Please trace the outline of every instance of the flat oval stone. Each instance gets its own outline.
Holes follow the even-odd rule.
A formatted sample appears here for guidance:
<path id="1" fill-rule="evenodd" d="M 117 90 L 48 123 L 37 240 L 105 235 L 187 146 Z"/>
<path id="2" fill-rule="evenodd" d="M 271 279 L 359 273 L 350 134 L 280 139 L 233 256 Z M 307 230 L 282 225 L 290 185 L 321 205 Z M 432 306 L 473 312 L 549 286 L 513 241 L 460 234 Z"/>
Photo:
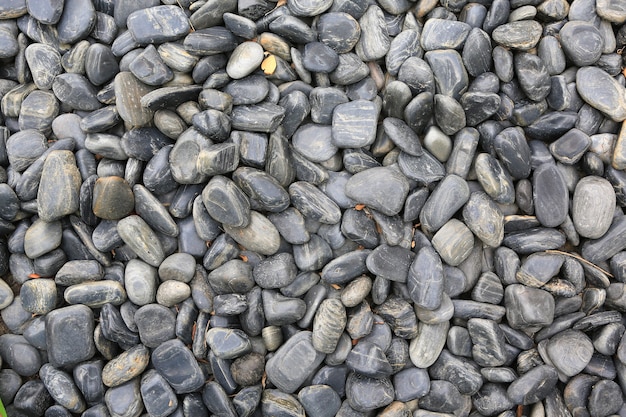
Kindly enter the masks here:
<path id="1" fill-rule="evenodd" d="M 551 88 L 551 84 L 550 77 L 542 60 L 536 55 L 522 52 L 515 55 L 514 59 L 515 71 L 521 88 L 529 99 L 536 101 L 540 101 L 547 97 Z"/>
<path id="2" fill-rule="evenodd" d="M 615 81 L 610 75 L 600 68 L 590 66 L 579 69 L 576 74 L 576 89 L 581 98 L 587 103 L 594 108 L 601 111 L 615 121 L 620 122 L 626 119 L 626 99 L 624 99 L 624 87 Z"/>
<path id="3" fill-rule="evenodd" d="M 20 297 L 24 310 L 28 311 L 34 314 L 46 314 L 54 309 L 57 301 L 57 294 L 55 281 L 51 279 L 38 279 L 25 282 L 20 289 Z"/>
<path id="4" fill-rule="evenodd" d="M 560 373 L 568 377 L 574 376 L 583 370 L 587 365 L 591 359 L 594 349 L 591 341 L 583 332 L 569 329 L 559 333 L 550 339 L 546 346 L 546 352 L 549 357 L 552 364 Z"/>
<path id="5" fill-rule="evenodd" d="M 435 250 L 431 247 L 425 247 L 420 250 L 410 266 L 407 281 L 407 289 L 412 300 L 418 307 L 429 310 L 436 310 L 441 305 L 443 292 L 443 283 L 444 277 L 441 259 Z"/>
<path id="6" fill-rule="evenodd" d="M 417 337 L 411 340 L 409 347 L 409 353 L 412 363 L 419 368 L 427 368 L 436 362 L 446 342 L 447 332 L 451 323 L 447 321 L 437 324 L 427 324 L 422 322 L 418 323 L 418 333 Z"/>
<path id="7" fill-rule="evenodd" d="M 507 395 L 513 403 L 520 404 L 532 404 L 545 398 L 554 388 L 558 380 L 558 374 L 554 367 L 547 365 L 539 365 L 526 373 L 508 386 Z"/>
<path id="8" fill-rule="evenodd" d="M 75 413 L 80 413 L 85 410 L 86 406 L 85 402 L 80 392 L 74 383 L 71 375 L 54 367 L 49 364 L 44 364 L 41 368 L 39 374 L 50 395 L 56 402 L 64 407 L 68 410 Z"/>
<path id="9" fill-rule="evenodd" d="M 303 181 L 293 182 L 289 187 L 289 193 L 292 203 L 296 209 L 298 209 L 303 216 L 316 220 L 322 223 L 333 224 L 338 223 L 341 218 L 341 213 L 338 206 L 325 194 L 318 188 L 311 184 Z"/>
<path id="10" fill-rule="evenodd" d="M 230 57 L 226 66 L 226 71 L 231 79 L 242 79 L 256 70 L 264 59 L 262 46 L 256 42 L 249 41 L 247 42 L 243 42 L 234 49 Z"/>
<path id="11" fill-rule="evenodd" d="M 543 28 L 540 23 L 534 20 L 523 20 L 504 24 L 499 26 L 493 30 L 492 35 L 494 41 L 503 46 L 506 47 L 525 51 L 534 48 L 541 38 Z"/>
<path id="12" fill-rule="evenodd" d="M 364 62 L 376 60 L 384 57 L 388 50 L 391 42 L 388 31 L 383 12 L 377 5 L 370 6 L 359 20 L 359 24 L 361 29 L 361 36 L 355 47 L 355 52 Z"/>
<path id="13" fill-rule="evenodd" d="M 24 252 L 29 258 L 34 259 L 52 251 L 60 246 L 62 237 L 62 231 L 60 222 L 58 221 L 47 222 L 42 220 L 37 220 L 27 229 L 24 238 Z"/>
<path id="14" fill-rule="evenodd" d="M 236 329 L 210 328 L 206 334 L 206 339 L 209 346 L 213 352 L 218 358 L 225 359 L 234 359 L 251 352 L 252 346 L 248 337 L 242 330 Z"/>
<path id="15" fill-rule="evenodd" d="M 346 184 L 346 195 L 356 201 L 390 216 L 398 214 L 402 208 L 405 199 L 408 193 L 408 181 L 398 170 L 387 167 L 376 167 L 365 170 L 354 175 L 350 178 Z"/>
<path id="16" fill-rule="evenodd" d="M 462 46 L 470 32 L 471 28 L 469 24 L 459 21 L 455 21 L 433 18 L 435 19 L 428 19 L 425 23 L 421 35 L 421 46 L 426 51 L 441 49 L 458 49 Z"/>
<path id="17" fill-rule="evenodd" d="M 351 373 L 346 382 L 346 396 L 349 403 L 354 410 L 362 412 L 367 412 L 390 404 L 394 398 L 394 390 L 390 379 L 386 378 L 376 379 L 361 375 L 358 373 Z"/>
<path id="18" fill-rule="evenodd" d="M 139 344 L 123 352 L 105 365 L 102 371 L 102 381 L 106 386 L 111 387 L 118 386 L 134 378 L 142 373 L 149 363 L 150 353 L 146 346 Z"/>
<path id="19" fill-rule="evenodd" d="M 61 61 L 61 54 L 51 46 L 45 44 L 35 43 L 27 46 L 25 53 L 26 60 L 34 76 L 33 80 L 39 89 L 44 90 L 50 90 L 53 84 L 54 78 L 62 72 Z"/>
<path id="20" fill-rule="evenodd" d="M 327 385 L 312 385 L 302 389 L 298 394 L 298 398 L 308 415 L 312 417 L 330 417 L 336 415 L 341 405 L 341 399 L 337 392 L 331 387 Z"/>
<path id="21" fill-rule="evenodd" d="M 420 221 L 424 229 L 432 232 L 436 231 L 440 228 L 466 203 L 470 196 L 469 189 L 466 181 L 461 177 L 454 175 L 448 175 L 442 180 L 431 194 L 424 205 L 420 214 Z"/>
<path id="22" fill-rule="evenodd" d="M 295 0 L 290 0 L 287 5 L 289 9 L 294 15 L 299 16 L 312 16 L 319 15 L 331 7 L 333 2 L 328 0 L 315 0 L 311 1 Z"/>
<path id="23" fill-rule="evenodd" d="M 554 164 L 543 164 L 536 169 L 533 175 L 533 197 L 536 216 L 543 226 L 550 227 L 555 227 L 564 222 L 567 215 L 569 202 L 569 193 L 564 180 L 560 172 Z"/>
<path id="24" fill-rule="evenodd" d="M 387 377 L 391 375 L 392 369 L 387 359 L 383 350 L 378 346 L 370 342 L 364 341 L 360 341 L 351 351 L 346 360 L 346 365 L 353 371 L 365 376 L 378 379 Z"/>
<path id="25" fill-rule="evenodd" d="M 468 74 L 461 56 L 456 50 L 448 49 L 437 49 L 439 50 L 428 51 L 424 56 L 424 58 L 431 68 L 437 88 L 437 93 L 443 95 L 448 96 L 456 100 L 460 100 L 461 95 L 467 90 L 469 83 Z M 404 64 L 401 68 L 399 77 L 403 71 Z"/>
<path id="26" fill-rule="evenodd" d="M 153 86 L 158 86 L 166 83 L 170 81 L 174 78 L 174 74 L 170 68 L 163 61 L 154 45 L 149 45 L 129 64 L 129 70 L 143 83 Z"/>
<path id="27" fill-rule="evenodd" d="M 501 211 L 495 202 L 484 193 L 480 192 L 472 193 L 467 203 L 463 209 L 463 216 L 465 223 L 473 233 L 487 245 L 493 247 L 498 247 L 502 242 L 504 235 L 504 217 Z"/>
<path id="28" fill-rule="evenodd" d="M 135 41 L 140 44 L 156 43 L 157 44 L 177 40 L 189 33 L 191 26 L 188 18 L 180 7 L 172 5 L 162 5 L 134 11 L 128 17 L 126 21 L 128 29 Z"/>
<path id="29" fill-rule="evenodd" d="M 106 409 L 109 411 L 110 415 L 129 416 L 138 415 L 143 411 L 143 404 L 140 391 L 140 379 L 136 378 L 119 386 L 108 389 L 105 395 L 105 399 Z"/>
<path id="30" fill-rule="evenodd" d="M 276 389 L 265 389 L 261 397 L 261 407 L 263 414 L 284 417 L 303 417 L 306 415 L 303 407 L 293 395 L 288 394 Z"/>
<path id="31" fill-rule="evenodd" d="M 331 284 L 344 284 L 362 274 L 367 272 L 366 260 L 372 251 L 365 249 L 363 250 L 357 250 L 346 253 L 335 258 L 324 267 L 321 274 L 322 279 Z"/>
<path id="32" fill-rule="evenodd" d="M 148 304 L 138 308 L 134 315 L 134 318 L 141 341 L 147 348 L 154 348 L 158 346 L 163 342 L 175 338 L 175 332 L 176 317 L 169 308 L 162 305 L 154 304 Z"/>
<path id="33" fill-rule="evenodd" d="M 215 176 L 209 182 L 202 192 L 202 199 L 207 210 L 213 219 L 221 223 L 235 227 L 244 227 L 248 225 L 250 220 L 250 206 L 248 198 L 234 182 L 222 176 Z"/>
<path id="34" fill-rule="evenodd" d="M 164 378 L 156 370 L 148 370 L 142 377 L 140 390 L 145 409 L 149 414 L 157 416 L 167 416 L 174 412 L 178 405 L 178 400 L 175 393 Z"/>
<path id="35" fill-rule="evenodd" d="M 272 255 L 278 251 L 280 244 L 280 236 L 277 229 L 266 217 L 259 213 L 252 210 L 250 213 L 250 223 L 245 227 L 239 228 L 228 225 L 224 225 L 224 229 L 235 241 L 249 250 L 265 255 Z"/>
<path id="36" fill-rule="evenodd" d="M 158 267 L 165 257 L 162 246 L 157 236 L 142 218 L 136 215 L 131 215 L 120 220 L 117 225 L 118 232 L 123 241 L 143 260 L 147 263 L 153 266 Z"/>
<path id="37" fill-rule="evenodd" d="M 119 282 L 107 279 L 99 281 L 85 282 L 68 287 L 64 293 L 65 301 L 71 304 L 84 304 L 93 308 L 98 308 L 105 304 L 109 303 L 117 305 L 121 304 L 126 301 L 126 294 L 124 288 Z"/>
<path id="38" fill-rule="evenodd" d="M 50 153 L 44 163 L 41 179 L 37 196 L 39 217 L 43 220 L 50 222 L 77 211 L 79 207 L 79 196 L 81 180 L 80 173 L 76 165 L 75 157 L 71 151 L 56 150 Z"/>
<path id="39" fill-rule="evenodd" d="M 543 290 L 518 284 L 514 284 L 506 287 L 505 292 L 505 304 L 512 307 L 506 309 L 508 324 L 514 329 L 532 328 L 534 326 L 545 326 L 551 324 L 554 319 L 554 299 L 550 294 Z"/>
<path id="40" fill-rule="evenodd" d="M 485 191 L 492 199 L 498 203 L 509 204 L 513 202 L 515 198 L 515 190 L 510 175 L 506 172 L 497 159 L 486 153 L 482 153 L 477 156 L 475 162 L 476 173 L 479 181 Z"/>
<path id="41" fill-rule="evenodd" d="M 308 331 L 302 331 L 289 338 L 266 363 L 266 371 L 268 379 L 278 388 L 285 393 L 291 393 L 297 390 L 308 377 L 314 372 L 324 359 L 325 355 L 315 350 L 312 344 L 312 333 Z"/>
<path id="42" fill-rule="evenodd" d="M 578 183 L 574 192 L 572 208 L 572 219 L 577 232 L 582 236 L 592 239 L 597 239 L 603 236 L 608 230 L 612 221 L 615 204 L 615 194 L 609 182 L 602 178 L 594 176 L 589 176 L 581 179 Z"/>

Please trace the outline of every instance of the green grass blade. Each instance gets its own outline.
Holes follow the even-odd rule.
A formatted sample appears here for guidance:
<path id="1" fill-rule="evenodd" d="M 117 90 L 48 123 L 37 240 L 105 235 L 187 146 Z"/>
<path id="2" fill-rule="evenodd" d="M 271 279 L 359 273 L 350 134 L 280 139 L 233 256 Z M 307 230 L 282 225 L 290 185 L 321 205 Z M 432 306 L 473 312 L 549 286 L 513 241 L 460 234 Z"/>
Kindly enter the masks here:
<path id="1" fill-rule="evenodd" d="M 5 409 L 3 405 L 1 399 L 0 402 L 0 417 L 7 417 L 7 414 Z"/>

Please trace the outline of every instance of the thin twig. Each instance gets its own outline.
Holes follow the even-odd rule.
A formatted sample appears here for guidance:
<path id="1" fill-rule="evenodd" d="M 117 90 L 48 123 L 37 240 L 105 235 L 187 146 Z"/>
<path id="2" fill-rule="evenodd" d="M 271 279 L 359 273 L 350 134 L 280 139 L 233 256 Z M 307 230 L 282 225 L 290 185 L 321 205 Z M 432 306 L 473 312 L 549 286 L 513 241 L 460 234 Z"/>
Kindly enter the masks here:
<path id="1" fill-rule="evenodd" d="M 574 258 L 586 264 L 591 267 L 596 269 L 602 272 L 612 278 L 615 278 L 612 274 L 598 266 L 587 260 L 583 258 L 579 255 L 574 253 L 566 252 L 558 250 L 546 250 L 545 253 L 549 253 L 560 254 Z"/>
<path id="2" fill-rule="evenodd" d="M 188 18 L 190 26 L 192 30 L 192 32 L 195 32 L 195 26 L 194 28 L 193 24 L 189 18 Z M 180 0 L 176 0 L 177 3 L 180 8 L 184 11 L 184 9 L 181 3 L 180 4 Z"/>

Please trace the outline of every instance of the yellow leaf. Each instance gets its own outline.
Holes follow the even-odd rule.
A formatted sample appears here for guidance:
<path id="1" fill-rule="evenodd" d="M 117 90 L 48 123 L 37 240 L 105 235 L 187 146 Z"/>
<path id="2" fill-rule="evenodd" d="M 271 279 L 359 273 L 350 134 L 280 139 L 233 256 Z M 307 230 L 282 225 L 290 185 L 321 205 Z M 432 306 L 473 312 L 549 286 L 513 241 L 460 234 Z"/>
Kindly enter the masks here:
<path id="1" fill-rule="evenodd" d="M 275 56 L 270 54 L 263 60 L 261 64 L 261 68 L 264 72 L 267 75 L 271 75 L 275 72 L 277 65 L 276 57 Z"/>

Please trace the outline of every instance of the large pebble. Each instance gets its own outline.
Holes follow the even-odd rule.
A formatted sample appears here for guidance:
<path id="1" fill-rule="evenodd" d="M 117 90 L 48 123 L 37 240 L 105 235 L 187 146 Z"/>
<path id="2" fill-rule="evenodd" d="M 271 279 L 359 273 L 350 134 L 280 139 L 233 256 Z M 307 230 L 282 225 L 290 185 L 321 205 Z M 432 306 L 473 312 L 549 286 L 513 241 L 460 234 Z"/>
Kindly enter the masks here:
<path id="1" fill-rule="evenodd" d="M 603 236 L 608 230 L 611 224 L 615 207 L 615 194 L 612 187 L 608 181 L 602 178 L 593 176 L 589 176 L 581 179 L 576 186 L 573 197 L 572 208 L 572 220 L 577 231 L 581 236 L 592 239 L 597 239 Z"/>

